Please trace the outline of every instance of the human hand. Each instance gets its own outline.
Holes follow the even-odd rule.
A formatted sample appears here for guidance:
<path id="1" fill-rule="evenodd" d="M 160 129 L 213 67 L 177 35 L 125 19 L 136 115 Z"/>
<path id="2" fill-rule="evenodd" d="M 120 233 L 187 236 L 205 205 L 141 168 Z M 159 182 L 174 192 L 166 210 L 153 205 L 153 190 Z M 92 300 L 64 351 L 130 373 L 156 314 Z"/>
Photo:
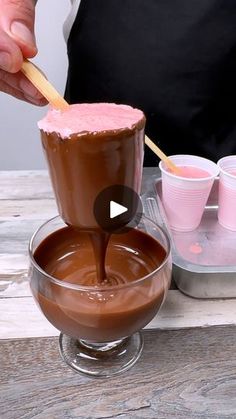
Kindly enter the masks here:
<path id="1" fill-rule="evenodd" d="M 37 50 L 34 32 L 35 6 L 34 0 L 0 0 L 0 82 L 0 90 L 17 98 L 37 105 L 45 105 L 47 102 L 34 86 L 27 80 L 20 70 L 23 62 L 23 58 L 32 58 L 37 54 Z"/>

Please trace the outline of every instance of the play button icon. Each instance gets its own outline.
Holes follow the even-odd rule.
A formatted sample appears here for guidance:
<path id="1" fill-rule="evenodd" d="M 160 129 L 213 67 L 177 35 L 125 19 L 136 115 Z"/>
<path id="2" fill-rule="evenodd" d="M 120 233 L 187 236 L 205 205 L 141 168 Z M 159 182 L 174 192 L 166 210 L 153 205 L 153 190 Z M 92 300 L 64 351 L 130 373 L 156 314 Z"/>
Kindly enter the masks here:
<path id="1" fill-rule="evenodd" d="M 128 211 L 128 208 L 121 205 L 116 202 L 112 201 L 110 201 L 110 217 L 111 219 L 116 217 Z"/>
<path id="2" fill-rule="evenodd" d="M 138 194 L 135 191 L 128 187 L 123 185 L 115 185 L 106 188 L 100 192 L 95 201 L 94 208 L 94 215 L 97 222 L 103 231 L 110 233 L 121 233 L 127 231 L 127 228 L 133 228 L 138 225 L 142 216 L 142 204 Z"/>

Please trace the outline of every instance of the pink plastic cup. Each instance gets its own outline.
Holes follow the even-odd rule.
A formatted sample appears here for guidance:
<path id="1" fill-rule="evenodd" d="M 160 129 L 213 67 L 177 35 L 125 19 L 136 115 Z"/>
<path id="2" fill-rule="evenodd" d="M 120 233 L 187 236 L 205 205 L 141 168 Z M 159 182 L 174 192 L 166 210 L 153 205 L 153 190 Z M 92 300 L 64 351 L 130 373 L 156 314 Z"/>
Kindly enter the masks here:
<path id="1" fill-rule="evenodd" d="M 218 161 L 218 165 L 220 170 L 219 191 L 219 198 L 218 205 L 219 203 L 218 216 L 218 220 L 220 224 L 224 227 L 233 231 L 236 231 L 236 155 L 232 155 L 223 158 Z"/>
<path id="2" fill-rule="evenodd" d="M 201 157 L 189 155 L 177 155 L 169 157 L 175 164 L 183 168 L 183 174 L 185 169 L 191 172 L 191 177 L 186 177 L 179 175 L 177 175 L 170 171 L 162 161 L 159 165 L 162 175 L 162 197 L 163 203 L 170 227 L 175 230 L 184 232 L 196 229 L 200 223 L 208 197 L 214 181 L 214 178 L 219 174 L 219 169 L 217 165 L 211 161 Z"/>

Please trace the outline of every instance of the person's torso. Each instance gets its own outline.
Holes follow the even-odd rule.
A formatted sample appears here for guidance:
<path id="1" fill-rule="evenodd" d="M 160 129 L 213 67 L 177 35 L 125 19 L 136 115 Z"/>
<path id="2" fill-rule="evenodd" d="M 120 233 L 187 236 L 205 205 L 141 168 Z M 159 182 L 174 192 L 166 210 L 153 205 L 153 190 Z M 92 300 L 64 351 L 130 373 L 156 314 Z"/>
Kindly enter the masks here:
<path id="1" fill-rule="evenodd" d="M 67 99 L 72 102 L 107 102 L 126 103 L 142 109 L 147 117 L 147 133 L 167 154 L 184 153 L 203 155 L 215 160 L 224 155 L 236 153 L 236 122 L 234 104 L 236 93 L 235 71 L 236 63 L 236 2 L 232 0 L 170 0 L 87 0 L 75 1 L 73 5 L 75 18 L 68 40 L 69 69 L 66 93 Z M 155 158 L 147 152 L 146 157 L 146 164 L 155 164 Z"/>

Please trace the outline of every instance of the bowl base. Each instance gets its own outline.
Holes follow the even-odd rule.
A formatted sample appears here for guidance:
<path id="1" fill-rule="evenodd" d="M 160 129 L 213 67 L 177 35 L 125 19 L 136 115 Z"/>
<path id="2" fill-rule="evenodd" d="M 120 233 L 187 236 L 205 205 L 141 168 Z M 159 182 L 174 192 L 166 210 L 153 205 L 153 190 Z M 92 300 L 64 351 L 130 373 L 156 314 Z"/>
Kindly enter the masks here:
<path id="1" fill-rule="evenodd" d="M 130 337 L 111 342 L 103 343 L 93 343 L 83 340 L 73 338 L 61 333 L 59 339 L 59 348 L 61 357 L 73 370 L 86 375 L 100 378 L 109 377 L 124 372 L 133 366 L 140 357 L 143 347 L 143 338 L 140 332 L 137 332 Z"/>

